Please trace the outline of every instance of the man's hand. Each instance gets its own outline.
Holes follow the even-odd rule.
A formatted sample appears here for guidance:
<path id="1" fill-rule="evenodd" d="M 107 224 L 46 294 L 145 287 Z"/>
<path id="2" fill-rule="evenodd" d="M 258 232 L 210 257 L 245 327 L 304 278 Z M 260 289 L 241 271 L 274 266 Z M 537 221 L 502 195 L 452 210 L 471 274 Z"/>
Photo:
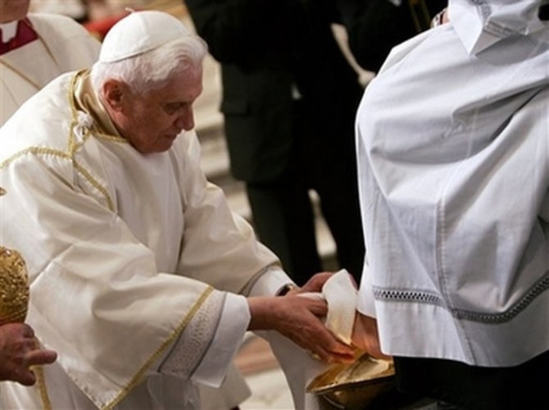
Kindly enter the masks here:
<path id="1" fill-rule="evenodd" d="M 338 341 L 334 336 L 324 325 L 318 317 L 327 315 L 327 306 L 325 301 L 298 296 L 288 295 L 283 297 L 260 297 L 248 298 L 252 318 L 250 323 L 249 330 L 275 330 L 285 336 L 304 349 L 320 357 L 324 362 L 353 362 L 353 349 Z"/>
<path id="2" fill-rule="evenodd" d="M 333 276 L 333 272 L 322 272 L 314 275 L 299 289 L 299 293 L 314 292 L 321 292 L 325 282 Z"/>
<path id="3" fill-rule="evenodd" d="M 363 315 L 357 312 L 354 325 L 352 340 L 353 345 L 366 352 L 373 357 L 380 359 L 390 359 L 390 357 L 381 352 L 376 319 Z"/>
<path id="4" fill-rule="evenodd" d="M 28 367 L 34 365 L 48 364 L 54 362 L 57 356 L 55 352 L 48 350 L 42 350 L 38 348 L 34 337 L 34 333 L 31 327 L 25 324 L 17 323 L 10 323 L 0 326 L 0 380 L 10 380 L 18 382 L 24 385 L 33 385 L 37 379 L 34 374 Z"/>
<path id="5" fill-rule="evenodd" d="M 316 274 L 309 279 L 301 288 L 297 288 L 288 292 L 287 295 L 293 295 L 301 293 L 317 292 L 321 292 L 323 287 L 327 280 L 331 278 L 335 274 L 332 272 L 322 272 Z M 355 286 L 355 288 L 357 287 L 356 283 L 353 277 L 350 274 L 349 276 L 351 280 Z"/>
<path id="6" fill-rule="evenodd" d="M 327 280 L 334 274 L 330 272 L 322 272 L 316 274 L 309 279 L 301 288 L 293 285 L 285 285 L 291 287 L 287 292 L 282 294 L 283 296 L 296 295 L 302 293 L 317 293 L 322 291 L 322 288 Z"/>

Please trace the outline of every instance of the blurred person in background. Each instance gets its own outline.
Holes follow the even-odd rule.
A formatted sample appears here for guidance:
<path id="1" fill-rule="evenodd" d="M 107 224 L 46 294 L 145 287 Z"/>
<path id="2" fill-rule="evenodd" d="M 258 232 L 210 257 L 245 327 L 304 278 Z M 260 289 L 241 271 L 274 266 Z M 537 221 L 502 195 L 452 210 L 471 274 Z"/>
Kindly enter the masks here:
<path id="1" fill-rule="evenodd" d="M 277 254 L 285 269 L 298 284 L 304 284 L 311 275 L 322 270 L 317 244 L 313 209 L 308 190 L 314 190 L 318 195 L 322 212 L 335 242 L 339 266 L 347 269 L 358 280 L 364 257 L 364 250 L 359 211 L 354 140 L 354 118 L 362 90 L 355 72 L 346 61 L 332 33 L 331 25 L 338 17 L 334 5 L 326 1 L 308 1 L 260 2 L 252 0 L 185 0 L 186 4 L 198 32 L 207 42 L 211 53 L 221 64 L 223 92 L 221 105 L 231 165 L 231 172 L 236 179 L 244 181 L 253 216 L 254 227 L 261 241 Z"/>
<path id="2" fill-rule="evenodd" d="M 77 69 L 90 67 L 98 56 L 100 45 L 98 41 L 91 37 L 87 31 L 72 19 L 61 15 L 39 14 L 28 14 L 30 0 L 1 0 L 0 5 L 0 31 L 1 35 L 0 50 L 0 123 L 1 126 L 17 109 L 21 105 L 50 81 L 62 73 Z"/>
<path id="3" fill-rule="evenodd" d="M 370 71 L 377 72 L 393 47 L 430 28 L 432 18 L 447 6 L 447 0 L 335 0 L 336 7 L 340 14 L 341 22 L 347 30 L 349 46 L 358 64 L 363 68 Z"/>

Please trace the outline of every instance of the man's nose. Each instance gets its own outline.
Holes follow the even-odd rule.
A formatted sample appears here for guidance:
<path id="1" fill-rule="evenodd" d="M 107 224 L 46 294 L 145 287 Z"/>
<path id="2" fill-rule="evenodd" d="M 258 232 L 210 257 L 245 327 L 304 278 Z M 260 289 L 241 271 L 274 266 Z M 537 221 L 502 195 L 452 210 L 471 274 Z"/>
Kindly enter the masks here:
<path id="1" fill-rule="evenodd" d="M 175 126 L 176 125 L 178 129 L 183 129 L 187 131 L 193 129 L 194 127 L 194 116 L 193 111 L 191 108 L 187 109 L 186 109 L 177 117 Z"/>

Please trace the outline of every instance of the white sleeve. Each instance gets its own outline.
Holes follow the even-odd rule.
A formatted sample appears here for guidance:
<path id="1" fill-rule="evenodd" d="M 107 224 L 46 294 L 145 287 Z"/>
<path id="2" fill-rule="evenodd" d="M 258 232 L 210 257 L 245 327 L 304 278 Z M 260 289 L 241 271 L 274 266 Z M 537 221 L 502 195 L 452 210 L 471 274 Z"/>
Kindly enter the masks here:
<path id="1" fill-rule="evenodd" d="M 219 387 L 223 381 L 230 365 L 243 340 L 243 336 L 250 322 L 250 312 L 246 298 L 240 295 L 226 293 L 221 309 L 221 313 L 212 339 L 210 344 L 195 368 L 191 373 L 190 379 L 194 382 L 212 387 Z M 184 364 L 187 360 L 186 353 L 190 350 L 189 345 L 193 343 L 192 334 L 201 333 L 200 329 L 203 325 L 202 315 L 195 315 L 186 328 L 190 330 L 195 329 L 195 331 L 184 331 L 160 367 L 160 373 L 178 376 L 186 376 L 180 369 L 184 369 Z M 209 314 L 207 305 L 204 313 Z M 202 330 L 207 332 L 207 328 Z"/>
<path id="2" fill-rule="evenodd" d="M 227 370 L 243 339 L 244 334 L 248 327 L 251 318 L 248 303 L 244 296 L 227 293 L 219 324 L 212 342 L 190 379 L 194 382 L 217 388 L 222 383 Z M 293 283 L 286 273 L 279 268 L 272 266 L 255 282 L 250 291 L 249 296 L 273 296 L 286 284 Z"/>
<path id="3" fill-rule="evenodd" d="M 288 284 L 295 284 L 281 268 L 277 266 L 270 266 L 267 270 L 253 285 L 249 293 L 249 297 L 262 296 L 273 296 L 277 295 L 281 288 Z"/>

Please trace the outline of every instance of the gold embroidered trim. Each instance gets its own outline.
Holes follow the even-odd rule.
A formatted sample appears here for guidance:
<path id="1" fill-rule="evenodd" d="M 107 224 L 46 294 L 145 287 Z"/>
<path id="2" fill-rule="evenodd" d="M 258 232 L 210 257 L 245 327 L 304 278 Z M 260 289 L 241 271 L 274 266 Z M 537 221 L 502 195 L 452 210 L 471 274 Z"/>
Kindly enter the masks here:
<path id="1" fill-rule="evenodd" d="M 71 159 L 69 155 L 66 153 L 55 149 L 43 147 L 30 147 L 16 153 L 10 157 L 0 163 L 0 169 L 3 169 L 13 161 L 18 158 L 29 153 L 36 155 L 49 155 L 56 156 L 60 157 L 64 159 Z"/>
<path id="2" fill-rule="evenodd" d="M 108 206 L 111 211 L 114 211 L 114 205 L 108 192 L 89 172 L 89 171 L 73 159 L 73 165 L 78 172 L 85 177 L 92 186 L 102 193 L 106 200 Z"/>
<path id="3" fill-rule="evenodd" d="M 39 365 L 34 365 L 29 368 L 35 373 L 36 379 L 39 392 L 43 410 L 52 410 L 51 402 L 47 391 L 47 387 L 45 379 L 44 371 L 43 370 L 43 366 Z M 40 348 L 41 344 L 38 338 L 34 337 L 36 347 Z"/>
<path id="4" fill-rule="evenodd" d="M 96 138 L 113 142 L 128 144 L 130 143 L 125 139 L 121 137 L 115 136 L 100 132 L 95 132 L 94 135 Z"/>
<path id="5" fill-rule="evenodd" d="M 76 84 L 77 80 L 81 74 L 87 70 L 83 69 L 75 73 L 71 80 L 67 97 L 71 109 L 72 117 L 69 134 L 68 143 L 68 149 L 75 169 L 85 177 L 91 185 L 95 187 L 98 191 L 102 193 L 106 200 L 110 210 L 114 212 L 114 204 L 106 188 L 99 183 L 92 175 L 90 172 L 74 160 L 74 154 L 76 150 L 85 143 L 90 134 L 89 129 L 88 129 L 83 137 L 83 141 L 79 144 L 77 144 L 74 136 L 74 128 L 78 125 L 77 110 L 74 99 Z"/>
<path id="6" fill-rule="evenodd" d="M 45 380 L 45 378 L 42 366 L 33 366 L 32 369 L 36 376 L 41 399 L 43 408 L 43 410 L 52 410 L 52 406 L 49 397 Z"/>
<path id="7" fill-rule="evenodd" d="M 75 151 L 75 146 L 74 129 L 78 123 L 77 111 L 74 100 L 74 93 L 76 86 L 76 82 L 81 72 L 85 71 L 80 69 L 72 78 L 69 87 L 67 96 L 71 112 L 72 120 L 69 127 L 68 145 L 67 149 L 70 154 L 73 155 Z"/>
<path id="8" fill-rule="evenodd" d="M 175 339 L 184 329 L 207 298 L 213 291 L 213 287 L 207 287 L 198 300 L 195 303 L 189 312 L 180 324 L 162 345 L 153 354 L 137 372 L 134 376 L 113 401 L 102 408 L 102 410 L 110 410 L 120 403 L 141 380 L 145 372 L 152 364 Z"/>
<path id="9" fill-rule="evenodd" d="M 29 147 L 18 152 L 0 163 L 0 169 L 4 168 L 16 159 L 29 153 L 36 155 L 53 155 L 65 159 L 71 160 L 77 172 L 84 176 L 93 187 L 103 194 L 110 210 L 114 212 L 114 204 L 106 188 L 97 181 L 90 172 L 74 160 L 74 154 L 77 149 L 84 144 L 89 137 L 89 130 L 84 134 L 82 143 L 77 143 L 74 134 L 74 127 L 78 124 L 76 107 L 73 98 L 77 78 L 80 73 L 86 70 L 81 70 L 73 76 L 71 80 L 67 97 L 70 105 L 72 117 L 68 139 L 68 153 L 55 149 L 43 147 Z"/>
<path id="10" fill-rule="evenodd" d="M 11 162 L 20 157 L 29 153 L 37 155 L 50 155 L 57 156 L 64 159 L 72 159 L 70 155 L 64 152 L 49 148 L 39 147 L 30 147 L 18 152 L 7 159 L 0 163 L 0 169 L 2 169 L 9 165 Z M 107 190 L 93 177 L 89 171 L 75 161 L 73 160 L 73 164 L 77 172 L 84 176 L 92 186 L 102 193 L 106 200 L 109 208 L 112 212 L 114 208 L 113 202 Z"/>
<path id="11" fill-rule="evenodd" d="M 86 131 L 82 138 L 82 140 L 80 143 L 76 143 L 73 148 L 74 150 L 70 152 L 73 156 L 76 151 L 77 150 L 84 145 L 86 141 L 91 135 L 91 133 L 89 129 L 86 129 Z"/>

